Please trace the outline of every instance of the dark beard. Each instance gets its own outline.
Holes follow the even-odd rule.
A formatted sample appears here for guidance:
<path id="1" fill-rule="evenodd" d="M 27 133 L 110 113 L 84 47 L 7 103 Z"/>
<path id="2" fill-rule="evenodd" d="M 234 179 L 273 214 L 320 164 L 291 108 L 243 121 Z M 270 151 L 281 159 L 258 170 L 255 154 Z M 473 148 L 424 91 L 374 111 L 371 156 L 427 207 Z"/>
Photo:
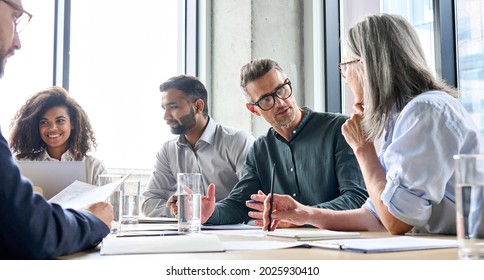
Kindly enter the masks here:
<path id="1" fill-rule="evenodd" d="M 186 133 L 196 125 L 195 113 L 193 109 L 194 108 L 190 108 L 190 113 L 184 116 L 180 119 L 180 123 L 178 126 L 170 128 L 172 133 L 176 135 L 186 134 Z"/>

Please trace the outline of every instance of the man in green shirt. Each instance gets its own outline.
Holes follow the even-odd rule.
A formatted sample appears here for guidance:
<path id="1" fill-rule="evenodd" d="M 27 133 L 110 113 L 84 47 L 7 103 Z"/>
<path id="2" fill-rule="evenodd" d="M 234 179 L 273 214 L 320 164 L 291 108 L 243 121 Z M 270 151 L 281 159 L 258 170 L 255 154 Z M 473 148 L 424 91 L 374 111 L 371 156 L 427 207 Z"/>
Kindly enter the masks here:
<path id="1" fill-rule="evenodd" d="M 341 128 L 347 117 L 339 114 L 314 112 L 310 108 L 299 108 L 292 91 L 291 82 L 276 61 L 268 59 L 255 59 L 241 68 L 241 86 L 248 102 L 246 106 L 254 114 L 262 117 L 272 126 L 267 133 L 255 141 L 247 156 L 242 177 L 230 193 L 228 197 L 215 203 L 214 185 L 209 186 L 208 195 L 202 202 L 202 223 L 211 224 L 231 224 L 245 222 L 255 218 L 255 225 L 262 225 L 261 219 L 262 202 L 270 191 L 273 166 L 275 162 L 274 192 L 280 194 L 288 194 L 301 203 L 315 207 L 339 210 L 360 208 L 368 196 L 360 169 L 353 152 L 342 135 Z"/>

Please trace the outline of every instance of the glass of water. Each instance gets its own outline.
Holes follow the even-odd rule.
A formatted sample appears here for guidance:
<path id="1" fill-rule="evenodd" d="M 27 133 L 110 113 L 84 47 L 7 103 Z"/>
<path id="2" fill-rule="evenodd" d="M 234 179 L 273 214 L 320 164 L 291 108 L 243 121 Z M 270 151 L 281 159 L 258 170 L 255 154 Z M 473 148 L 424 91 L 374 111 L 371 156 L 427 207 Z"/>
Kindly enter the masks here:
<path id="1" fill-rule="evenodd" d="M 121 191 L 120 186 L 113 191 L 111 196 L 109 197 L 108 202 L 112 205 L 113 209 L 113 220 L 111 224 L 111 233 L 116 233 L 119 231 L 121 219 Z M 98 177 L 98 186 L 102 187 L 103 186 L 121 179 L 123 175 L 119 174 L 100 174 Z"/>
<path id="2" fill-rule="evenodd" d="M 202 177 L 200 173 L 177 173 L 177 188 L 178 210 L 178 232 L 183 233 L 199 233 L 201 229 L 201 197 L 205 194 L 203 185 L 202 184 Z"/>
<path id="3" fill-rule="evenodd" d="M 121 188 L 122 201 L 121 222 L 123 224 L 138 224 L 139 219 L 140 203 L 140 184 L 139 180 L 125 180 Z"/>
<path id="4" fill-rule="evenodd" d="M 455 175 L 455 190 L 456 212 L 457 239 L 459 246 L 459 259 L 484 259 L 484 155 L 454 155 Z"/>

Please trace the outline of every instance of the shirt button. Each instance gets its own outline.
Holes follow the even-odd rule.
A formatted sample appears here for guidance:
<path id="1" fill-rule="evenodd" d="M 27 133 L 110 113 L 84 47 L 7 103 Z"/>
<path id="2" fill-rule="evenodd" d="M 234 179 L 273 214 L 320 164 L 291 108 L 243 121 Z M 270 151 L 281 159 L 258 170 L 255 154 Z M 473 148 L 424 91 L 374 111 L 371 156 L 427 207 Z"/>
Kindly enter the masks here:
<path id="1" fill-rule="evenodd" d="M 292 168 L 290 168 L 290 170 L 292 173 L 294 169 Z"/>
<path id="2" fill-rule="evenodd" d="M 296 130 L 293 130 L 293 134 L 296 134 Z"/>
<path id="3" fill-rule="evenodd" d="M 291 196 L 296 197 L 296 193 L 292 193 L 294 194 Z"/>

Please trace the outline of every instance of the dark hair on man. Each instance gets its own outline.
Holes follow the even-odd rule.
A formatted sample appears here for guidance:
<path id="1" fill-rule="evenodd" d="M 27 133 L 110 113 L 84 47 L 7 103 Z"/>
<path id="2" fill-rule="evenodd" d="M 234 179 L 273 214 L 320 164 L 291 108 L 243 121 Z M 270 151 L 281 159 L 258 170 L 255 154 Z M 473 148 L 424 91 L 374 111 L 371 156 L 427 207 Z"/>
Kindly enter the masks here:
<path id="1" fill-rule="evenodd" d="M 54 107 L 66 107 L 72 125 L 72 129 L 69 140 L 69 150 L 75 160 L 81 161 L 92 148 L 97 146 L 95 136 L 88 117 L 84 110 L 81 107 L 73 98 L 69 96 L 67 91 L 61 87 L 53 86 L 31 96 L 16 114 L 12 121 L 11 126 L 12 133 L 10 139 L 10 146 L 17 159 L 36 160 L 46 148 L 46 144 L 41 138 L 39 130 L 39 124 L 41 119 L 48 110 Z"/>
<path id="2" fill-rule="evenodd" d="M 266 74 L 273 69 L 275 69 L 279 72 L 285 77 L 287 76 L 277 62 L 271 59 L 267 58 L 258 58 L 251 61 L 243 66 L 240 71 L 240 86 L 245 97 L 247 101 L 250 101 L 250 97 L 247 92 L 246 88 L 247 84 L 260 78 Z"/>
<path id="3" fill-rule="evenodd" d="M 169 90 L 174 88 L 179 90 L 183 92 L 187 97 L 187 101 L 193 102 L 198 99 L 201 99 L 204 103 L 204 107 L 202 112 L 204 117 L 208 117 L 207 91 L 203 83 L 199 81 L 196 77 L 187 75 L 180 75 L 172 77 L 160 85 L 160 91 L 165 92 Z"/>

